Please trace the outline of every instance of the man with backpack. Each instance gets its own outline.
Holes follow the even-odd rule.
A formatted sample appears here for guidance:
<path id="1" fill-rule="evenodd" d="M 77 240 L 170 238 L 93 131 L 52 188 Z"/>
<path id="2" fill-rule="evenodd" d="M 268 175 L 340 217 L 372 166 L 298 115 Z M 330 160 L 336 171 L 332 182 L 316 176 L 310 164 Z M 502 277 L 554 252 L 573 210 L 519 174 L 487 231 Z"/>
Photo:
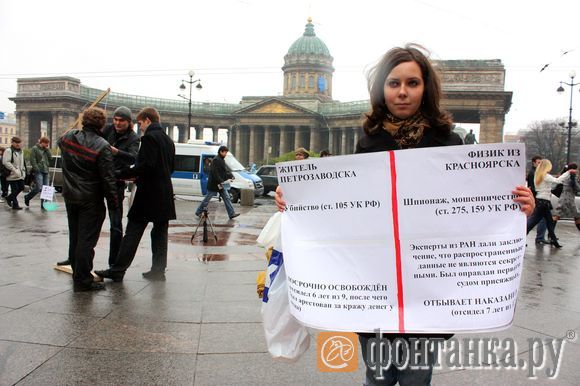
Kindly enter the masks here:
<path id="1" fill-rule="evenodd" d="M 23 209 L 19 205 L 17 197 L 24 189 L 24 179 L 26 175 L 26 169 L 24 157 L 21 147 L 21 138 L 14 136 L 11 140 L 11 144 L 10 148 L 6 149 L 2 158 L 2 163 L 5 169 L 6 169 L 11 173 L 5 177 L 9 184 L 11 192 L 6 198 L 7 204 L 14 210 L 19 210 Z"/>

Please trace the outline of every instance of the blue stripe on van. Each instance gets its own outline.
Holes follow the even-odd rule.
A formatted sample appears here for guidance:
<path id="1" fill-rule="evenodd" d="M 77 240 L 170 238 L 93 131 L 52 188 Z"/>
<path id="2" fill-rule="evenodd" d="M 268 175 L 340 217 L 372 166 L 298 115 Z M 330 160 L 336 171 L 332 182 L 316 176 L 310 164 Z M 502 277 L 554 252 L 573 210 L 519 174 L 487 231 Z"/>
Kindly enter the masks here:
<path id="1" fill-rule="evenodd" d="M 199 180 L 200 178 L 200 173 L 194 172 L 178 171 L 174 171 L 171 177 L 171 178 L 182 179 L 188 179 Z"/>

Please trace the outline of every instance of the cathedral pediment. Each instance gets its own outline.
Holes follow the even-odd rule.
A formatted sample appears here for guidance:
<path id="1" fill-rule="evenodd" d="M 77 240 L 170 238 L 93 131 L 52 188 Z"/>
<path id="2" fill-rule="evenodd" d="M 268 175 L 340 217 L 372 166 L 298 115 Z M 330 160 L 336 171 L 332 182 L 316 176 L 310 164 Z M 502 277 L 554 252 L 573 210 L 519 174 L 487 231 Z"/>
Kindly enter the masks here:
<path id="1" fill-rule="evenodd" d="M 236 112 L 236 115 L 267 114 L 298 114 L 302 115 L 306 114 L 310 115 L 316 113 L 308 109 L 288 101 L 278 98 L 266 98 L 262 100 L 241 109 Z"/>

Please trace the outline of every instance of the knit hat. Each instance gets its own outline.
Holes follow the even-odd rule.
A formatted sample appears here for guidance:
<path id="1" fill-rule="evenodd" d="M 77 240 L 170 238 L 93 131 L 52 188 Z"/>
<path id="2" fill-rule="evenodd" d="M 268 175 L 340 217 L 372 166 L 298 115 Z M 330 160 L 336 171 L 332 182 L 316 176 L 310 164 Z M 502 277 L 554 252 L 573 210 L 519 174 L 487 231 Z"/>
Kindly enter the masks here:
<path id="1" fill-rule="evenodd" d="M 119 106 L 114 112 L 113 117 L 119 117 L 123 119 L 128 121 L 132 121 L 132 114 L 130 109 L 124 106 Z"/>

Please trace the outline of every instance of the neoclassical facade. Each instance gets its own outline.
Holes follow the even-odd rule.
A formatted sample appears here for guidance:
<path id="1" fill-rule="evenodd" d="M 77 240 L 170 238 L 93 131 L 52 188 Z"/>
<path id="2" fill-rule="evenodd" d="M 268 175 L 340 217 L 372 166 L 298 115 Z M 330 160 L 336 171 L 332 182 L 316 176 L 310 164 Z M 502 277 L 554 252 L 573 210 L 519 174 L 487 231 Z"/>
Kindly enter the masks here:
<path id="1" fill-rule="evenodd" d="M 283 59 L 283 96 L 245 96 L 238 104 L 194 102 L 192 106 L 192 127 L 187 127 L 189 108 L 187 101 L 164 99 L 111 92 L 106 100 L 108 112 L 123 104 L 136 112 L 147 105 L 158 109 L 169 135 L 181 142 L 187 142 L 194 127 L 197 139 L 201 137 L 203 128 L 212 128 L 213 139 L 217 141 L 219 128 L 228 130 L 228 145 L 243 164 L 261 163 L 298 147 L 303 147 L 316 152 L 327 148 L 332 154 L 348 154 L 353 152 L 355 145 L 362 133 L 361 128 L 363 114 L 371 108 L 368 100 L 343 102 L 332 99 L 333 59 L 325 43 L 316 36 L 313 25 L 309 19 L 304 32 L 291 46 Z M 444 93 L 443 107 L 452 113 L 456 122 L 480 124 L 480 143 L 502 142 L 504 119 L 511 105 L 512 92 L 505 91 L 505 68 L 499 59 L 489 60 L 445 60 L 435 62 L 441 73 Z M 46 128 L 52 143 L 73 124 L 82 108 L 97 98 L 103 91 L 85 86 L 78 79 L 70 77 L 18 78 L 17 95 L 9 99 L 16 103 L 16 123 L 20 134 L 27 145 L 32 146 L 40 136 L 41 126 Z"/>

